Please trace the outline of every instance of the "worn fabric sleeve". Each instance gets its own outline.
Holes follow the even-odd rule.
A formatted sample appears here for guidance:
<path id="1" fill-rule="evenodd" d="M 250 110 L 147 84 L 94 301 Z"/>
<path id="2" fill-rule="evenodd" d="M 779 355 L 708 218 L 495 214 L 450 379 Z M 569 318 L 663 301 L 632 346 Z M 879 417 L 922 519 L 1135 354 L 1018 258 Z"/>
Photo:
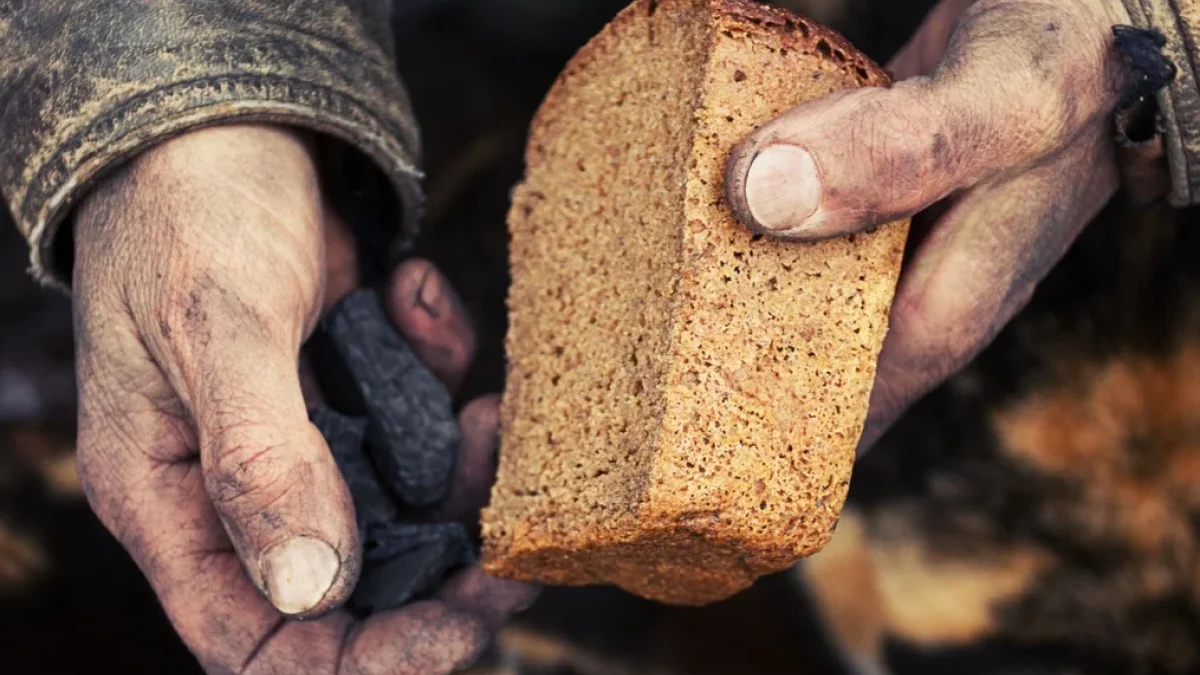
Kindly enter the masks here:
<path id="1" fill-rule="evenodd" d="M 1170 203 L 1180 207 L 1200 204 L 1200 78 L 1200 0 L 1123 0 L 1135 27 L 1158 31 L 1166 38 L 1163 54 L 1174 64 L 1176 71 L 1173 81 L 1157 95 L 1163 141 L 1171 178 Z"/>
<path id="2" fill-rule="evenodd" d="M 33 273 L 48 284 L 69 282 L 71 256 L 69 214 L 92 183 L 125 160 L 167 137 L 205 125 L 242 121 L 281 123 L 317 131 L 322 139 L 339 139 L 337 156 L 351 156 L 363 167 L 340 167 L 340 176 L 363 176 L 383 185 L 391 202 L 386 225 L 395 229 L 394 242 L 403 243 L 414 234 L 421 201 L 418 179 L 419 139 L 407 95 L 395 69 L 388 0 L 7 0 L 0 2 L 0 193 L 30 245 Z"/>

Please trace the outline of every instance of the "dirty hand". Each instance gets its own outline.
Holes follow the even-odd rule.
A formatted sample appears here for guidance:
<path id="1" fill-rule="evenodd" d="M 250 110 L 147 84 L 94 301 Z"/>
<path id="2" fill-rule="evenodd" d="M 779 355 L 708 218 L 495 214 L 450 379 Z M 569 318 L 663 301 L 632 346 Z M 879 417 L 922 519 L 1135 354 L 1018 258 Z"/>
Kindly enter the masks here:
<path id="1" fill-rule="evenodd" d="M 869 88 L 842 92 L 795 108 L 754 133 L 733 151 L 729 171 L 729 199 L 740 220 L 757 233 L 786 239 L 811 241 L 853 233 L 912 215 L 939 203 L 943 207 L 926 233 L 914 230 L 913 253 L 903 272 L 891 314 L 891 328 L 882 352 L 861 449 L 866 450 L 909 405 L 959 368 L 982 349 L 1027 301 L 1040 281 L 1116 189 L 1118 181 L 1110 121 L 1126 75 L 1113 49 L 1113 26 L 1131 22 L 1120 0 L 1049 2 L 1042 0 L 942 0 L 890 66 L 899 82 L 889 89 Z"/>
<path id="2" fill-rule="evenodd" d="M 351 498 L 322 436 L 309 421 L 297 369 L 301 345 L 325 305 L 354 286 L 346 255 L 336 255 L 337 222 L 323 207 L 313 162 L 303 140 L 282 128 L 242 126 L 193 132 L 148 152 L 95 188 L 76 217 L 74 288 L 80 405 L 79 463 L 89 502 L 105 525 L 119 538 L 151 582 L 174 626 L 209 673 L 446 673 L 478 656 L 490 629 L 531 598 L 526 586 L 490 579 L 475 569 L 458 574 L 434 598 L 359 622 L 338 608 L 357 581 L 361 556 Z M 450 387 L 459 381 L 472 356 L 474 336 L 446 281 L 426 262 L 412 262 L 398 269 L 389 292 L 389 314 L 428 366 Z M 463 413 L 459 466 L 476 467 L 491 461 L 498 419 L 495 398 L 474 401 Z"/>

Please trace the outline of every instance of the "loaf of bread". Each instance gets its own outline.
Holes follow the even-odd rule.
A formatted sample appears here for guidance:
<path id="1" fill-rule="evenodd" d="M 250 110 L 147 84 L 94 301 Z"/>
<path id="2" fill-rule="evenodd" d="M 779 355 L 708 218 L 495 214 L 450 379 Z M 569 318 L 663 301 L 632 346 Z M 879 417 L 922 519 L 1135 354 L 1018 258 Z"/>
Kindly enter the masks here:
<path id="1" fill-rule="evenodd" d="M 483 522 L 485 569 L 497 576 L 560 585 L 611 583 L 644 597 L 672 604 L 698 605 L 720 600 L 820 549 L 829 539 L 844 501 L 896 283 L 908 224 L 894 223 L 865 234 L 817 244 L 783 243 L 755 236 L 735 221 L 723 198 L 724 169 L 730 149 L 753 129 L 797 104 L 846 88 L 886 84 L 887 75 L 836 33 L 786 12 L 745 0 L 639 0 L 623 11 L 573 58 L 547 97 L 532 125 L 525 180 L 515 190 L 509 220 L 513 282 L 509 297 L 508 367 L 498 477 Z"/>

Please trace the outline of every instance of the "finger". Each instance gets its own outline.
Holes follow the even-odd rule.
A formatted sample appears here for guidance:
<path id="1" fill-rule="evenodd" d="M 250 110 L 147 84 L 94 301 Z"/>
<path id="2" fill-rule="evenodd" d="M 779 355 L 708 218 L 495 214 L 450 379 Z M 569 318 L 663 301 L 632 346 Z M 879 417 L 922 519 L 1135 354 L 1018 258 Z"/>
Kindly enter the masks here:
<path id="1" fill-rule="evenodd" d="M 359 624 L 343 612 L 315 622 L 289 622 L 284 624 L 255 650 L 243 667 L 233 671 L 221 670 L 216 672 L 237 672 L 249 675 L 288 673 L 333 673 L 338 675 L 443 675 L 454 672 L 476 660 L 486 644 L 485 633 L 478 619 L 449 609 L 438 603 L 426 602 L 412 605 L 398 612 L 378 614 Z"/>
<path id="2" fill-rule="evenodd" d="M 975 0 L 941 0 L 928 14 L 912 37 L 896 54 L 888 65 L 889 72 L 897 81 L 932 73 L 937 64 L 941 59 L 953 30 L 957 27 L 960 17 Z"/>
<path id="3" fill-rule="evenodd" d="M 1070 142 L 1083 127 L 1109 114 L 1116 102 L 1119 65 L 1110 56 L 1112 17 L 1086 3 L 1048 3 L 1037 0 L 982 0 L 968 9 L 933 77 L 907 80 L 892 87 L 848 90 L 797 107 L 758 130 L 733 151 L 727 170 L 727 191 L 731 207 L 744 224 L 759 233 L 802 240 L 816 240 L 852 233 L 907 217 L 957 191 L 989 181 L 1004 180 L 1015 169 L 1040 161 Z"/>
<path id="4" fill-rule="evenodd" d="M 860 451 L 868 450 L 906 408 L 973 358 L 1027 302 L 1040 282 L 1113 193 L 1118 181 L 1111 145 L 1105 135 L 1097 134 L 1091 141 L 1074 147 L 1055 161 L 1012 180 L 966 193 L 937 223 L 915 253 L 900 282 L 891 315 L 891 325 L 882 350 Z"/>
<path id="5" fill-rule="evenodd" d="M 509 617 L 530 607 L 536 600 L 540 592 L 539 587 L 531 584 L 495 578 L 488 575 L 480 568 L 476 567 L 461 571 L 451 578 L 437 594 L 437 598 L 450 607 L 479 618 L 485 627 L 492 631 L 498 630 Z"/>
<path id="6" fill-rule="evenodd" d="M 488 502 L 496 470 L 496 455 L 500 422 L 499 413 L 500 396 L 492 395 L 476 399 L 465 406 L 459 417 L 459 425 L 462 431 L 462 440 L 459 447 L 455 469 L 454 479 L 444 501 L 439 507 L 433 517 L 443 521 L 459 521 L 468 523 L 473 531 L 478 532 L 478 513 Z"/>
<path id="7" fill-rule="evenodd" d="M 489 635 L 486 625 L 478 618 L 439 602 L 430 601 L 414 604 L 397 611 L 371 617 L 357 634 L 352 634 L 344 647 L 345 655 L 338 675 L 441 675 L 459 671 L 474 664 L 487 646 Z"/>
<path id="8" fill-rule="evenodd" d="M 465 308 L 447 279 L 428 260 L 415 259 L 404 262 L 393 275 L 387 297 L 388 312 L 400 331 L 411 344 L 421 360 L 446 386 L 453 393 L 462 382 L 474 356 L 476 345 L 475 333 Z"/>
<path id="9" fill-rule="evenodd" d="M 296 368 L 297 346 L 242 333 L 238 338 L 227 332 L 216 354 L 212 348 L 201 348 L 195 361 L 186 367 L 190 403 L 199 427 L 198 432 L 207 490 L 250 574 L 280 611 L 290 615 L 304 615 L 326 611 L 344 600 L 357 578 L 360 554 L 352 501 L 332 456 L 319 431 L 309 421 Z M 208 314 L 219 324 L 219 308 Z"/>

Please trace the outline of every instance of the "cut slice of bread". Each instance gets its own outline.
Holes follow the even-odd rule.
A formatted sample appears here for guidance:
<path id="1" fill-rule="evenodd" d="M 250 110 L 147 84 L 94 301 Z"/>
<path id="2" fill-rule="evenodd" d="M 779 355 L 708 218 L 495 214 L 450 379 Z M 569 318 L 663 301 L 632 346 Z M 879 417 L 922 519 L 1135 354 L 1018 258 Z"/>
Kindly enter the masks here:
<path id="1" fill-rule="evenodd" d="M 817 244 L 782 243 L 755 236 L 737 223 L 723 200 L 723 172 L 730 149 L 753 129 L 797 104 L 849 87 L 886 85 L 886 74 L 838 35 L 807 20 L 745 0 L 640 0 L 625 10 L 570 61 L 531 126 L 525 181 L 516 189 L 509 219 L 513 284 L 509 295 L 508 378 L 502 410 L 502 443 L 498 479 L 483 518 L 485 568 L 497 576 L 564 585 L 611 583 L 646 598 L 695 606 L 722 599 L 820 549 L 829 538 L 844 501 L 902 257 L 908 223 L 892 223 L 871 233 Z"/>

